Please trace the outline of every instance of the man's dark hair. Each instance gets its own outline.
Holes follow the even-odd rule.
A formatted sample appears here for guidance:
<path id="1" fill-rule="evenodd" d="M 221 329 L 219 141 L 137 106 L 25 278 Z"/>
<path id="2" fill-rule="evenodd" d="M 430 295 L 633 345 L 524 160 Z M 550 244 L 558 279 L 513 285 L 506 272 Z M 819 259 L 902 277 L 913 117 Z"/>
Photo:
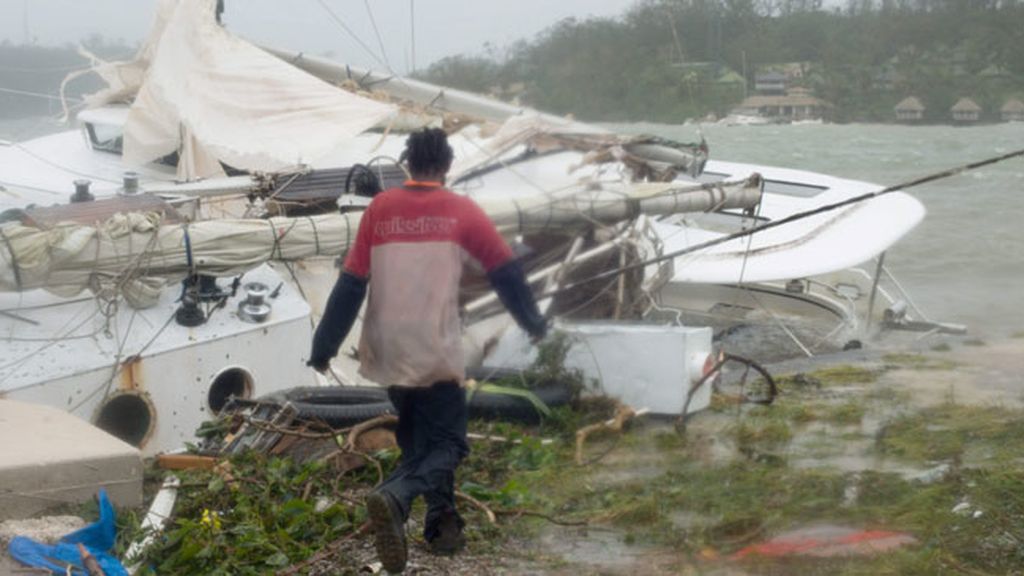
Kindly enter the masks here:
<path id="1" fill-rule="evenodd" d="M 454 156 L 453 151 L 447 140 L 447 135 L 442 128 L 426 128 L 410 134 L 406 142 L 406 149 L 403 155 L 408 164 L 410 171 L 414 174 L 436 174 L 446 172 L 450 166 Z"/>

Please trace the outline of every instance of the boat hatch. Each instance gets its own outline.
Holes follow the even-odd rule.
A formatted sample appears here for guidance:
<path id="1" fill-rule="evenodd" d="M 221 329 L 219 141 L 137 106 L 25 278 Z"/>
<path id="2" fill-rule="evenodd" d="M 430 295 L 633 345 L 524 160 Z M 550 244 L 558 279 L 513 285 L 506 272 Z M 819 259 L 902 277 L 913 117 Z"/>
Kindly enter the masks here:
<path id="1" fill-rule="evenodd" d="M 121 127 L 99 124 L 85 123 L 85 129 L 91 146 L 94 150 L 112 153 L 120 155 L 123 149 L 123 136 Z"/>
<path id="2" fill-rule="evenodd" d="M 730 177 L 729 174 L 713 172 L 709 171 L 704 171 L 698 176 L 696 180 L 702 183 L 711 183 L 723 181 Z"/>
<path id="3" fill-rule="evenodd" d="M 78 122 L 82 124 L 91 146 L 94 150 L 121 155 L 123 147 L 123 129 L 130 109 L 125 106 L 105 106 L 81 112 L 78 116 Z"/>
<path id="4" fill-rule="evenodd" d="M 828 190 L 828 187 L 803 183 L 798 183 L 767 179 L 764 182 L 764 192 L 774 194 L 804 198 L 812 198 Z"/>

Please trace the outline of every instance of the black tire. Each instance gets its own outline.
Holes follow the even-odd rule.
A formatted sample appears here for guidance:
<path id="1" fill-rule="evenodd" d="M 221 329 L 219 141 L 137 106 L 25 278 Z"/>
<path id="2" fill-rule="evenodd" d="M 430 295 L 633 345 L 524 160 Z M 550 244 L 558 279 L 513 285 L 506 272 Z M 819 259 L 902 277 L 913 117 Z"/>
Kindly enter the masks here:
<path id="1" fill-rule="evenodd" d="M 298 387 L 279 392 L 270 396 L 280 396 L 289 401 L 325 405 L 345 405 L 362 404 L 388 401 L 388 396 L 386 388 L 370 386 L 313 386 L 311 387 Z"/>
<path id="2" fill-rule="evenodd" d="M 281 404 L 291 402 L 298 412 L 298 416 L 305 419 L 320 420 L 333 427 L 347 427 L 386 414 L 396 414 L 395 409 L 388 399 L 386 389 L 375 387 L 300 387 L 278 392 L 264 396 L 259 400 Z M 478 391 L 469 396 L 468 415 L 471 419 L 503 420 L 531 424 L 539 423 L 542 416 L 529 400 L 516 396 Z M 539 387 L 531 391 L 550 409 L 570 404 L 573 396 L 572 390 L 566 385 L 556 383 Z"/>
<path id="3" fill-rule="evenodd" d="M 289 402 L 296 408 L 298 417 L 305 419 L 321 421 L 335 428 L 346 427 L 387 414 L 394 414 L 395 410 L 388 399 L 386 389 L 375 387 L 332 387 L 298 387 L 265 396 L 260 400 L 282 404 Z"/>
<path id="4" fill-rule="evenodd" d="M 352 426 L 377 417 L 388 414 L 395 414 L 394 406 L 388 401 L 372 403 L 344 405 L 338 404 L 319 404 L 299 402 L 292 402 L 293 406 L 297 409 L 299 417 L 311 420 L 322 421 L 333 428 L 340 428 Z"/>

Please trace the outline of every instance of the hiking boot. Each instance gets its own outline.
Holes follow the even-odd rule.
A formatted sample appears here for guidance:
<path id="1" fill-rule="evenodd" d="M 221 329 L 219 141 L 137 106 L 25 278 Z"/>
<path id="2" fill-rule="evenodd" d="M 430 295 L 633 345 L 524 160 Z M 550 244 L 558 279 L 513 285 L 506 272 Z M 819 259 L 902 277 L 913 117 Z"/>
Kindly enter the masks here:
<path id="1" fill-rule="evenodd" d="M 438 555 L 449 556 L 454 555 L 461 551 L 466 545 L 466 540 L 461 527 L 458 516 L 454 514 L 446 514 L 440 519 L 437 530 L 437 535 L 427 543 L 431 553 Z"/>
<path id="2" fill-rule="evenodd" d="M 385 492 L 374 492 L 367 497 L 366 504 L 368 514 L 375 537 L 375 546 L 379 561 L 384 569 L 391 573 L 399 573 L 403 571 L 407 562 L 407 548 L 404 521 L 398 503 L 393 496 Z"/>

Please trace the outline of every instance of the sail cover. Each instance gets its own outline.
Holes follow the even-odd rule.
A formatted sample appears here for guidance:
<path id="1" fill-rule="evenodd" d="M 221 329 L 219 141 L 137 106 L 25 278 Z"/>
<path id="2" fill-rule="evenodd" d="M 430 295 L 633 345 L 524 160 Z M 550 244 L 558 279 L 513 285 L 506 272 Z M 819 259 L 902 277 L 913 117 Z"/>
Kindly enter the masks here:
<path id="1" fill-rule="evenodd" d="M 315 160 L 333 150 L 346 140 L 370 128 L 394 112 L 393 106 L 352 94 L 319 79 L 229 33 L 215 21 L 216 0 L 162 0 L 159 10 L 160 17 L 147 44 L 155 44 L 149 68 L 129 113 L 124 132 L 124 159 L 129 164 L 141 165 L 173 153 L 179 153 L 178 176 L 182 181 L 224 175 L 219 162 L 244 170 L 277 171 Z"/>

